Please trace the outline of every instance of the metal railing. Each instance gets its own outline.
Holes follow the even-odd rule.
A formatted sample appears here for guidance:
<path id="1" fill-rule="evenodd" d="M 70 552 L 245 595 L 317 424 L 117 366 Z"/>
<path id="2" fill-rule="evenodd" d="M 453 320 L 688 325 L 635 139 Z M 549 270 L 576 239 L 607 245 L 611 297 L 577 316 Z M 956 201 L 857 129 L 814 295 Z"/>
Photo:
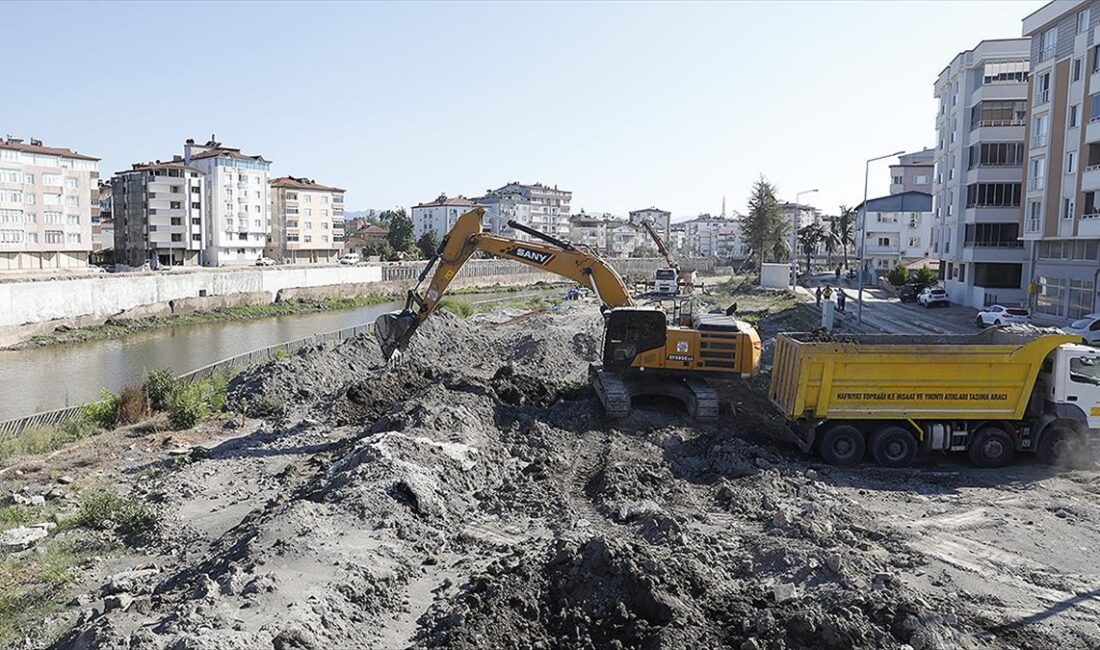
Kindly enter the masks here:
<path id="1" fill-rule="evenodd" d="M 208 379 L 220 372 L 235 368 L 245 368 L 274 359 L 281 354 L 290 354 L 302 348 L 327 342 L 347 340 L 361 334 L 373 332 L 373 323 L 367 324 L 321 333 L 247 352 L 224 359 L 178 376 L 177 381 L 191 382 Z M 30 415 L 0 422 L 0 439 L 16 436 L 29 429 L 46 426 L 55 426 L 67 423 L 78 418 L 87 405 L 82 404 Z"/>
<path id="2" fill-rule="evenodd" d="M 1044 104 L 1049 103 L 1050 99 L 1050 89 L 1045 89 L 1036 91 L 1034 105 L 1038 106 Z"/>
<path id="3" fill-rule="evenodd" d="M 1008 127 L 1025 126 L 1025 120 L 1021 119 L 989 119 L 987 120 L 979 120 L 975 123 L 973 128 L 986 127 Z"/>

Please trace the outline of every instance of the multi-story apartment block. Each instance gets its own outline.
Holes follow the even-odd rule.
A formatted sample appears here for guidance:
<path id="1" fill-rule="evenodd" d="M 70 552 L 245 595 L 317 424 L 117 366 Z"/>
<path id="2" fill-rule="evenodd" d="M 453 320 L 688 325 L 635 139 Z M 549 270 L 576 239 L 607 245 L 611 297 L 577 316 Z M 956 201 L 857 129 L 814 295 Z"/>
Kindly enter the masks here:
<path id="1" fill-rule="evenodd" d="M 866 216 L 862 214 L 864 207 L 862 203 L 856 207 L 857 218 L 855 232 L 856 256 L 864 258 L 864 271 L 869 278 L 879 271 L 887 271 L 898 263 L 908 263 L 930 259 L 933 226 L 932 211 L 932 195 L 920 192 L 907 192 L 868 200 Z"/>
<path id="2" fill-rule="evenodd" d="M 585 246 L 599 254 L 605 253 L 607 241 L 607 225 L 610 215 L 602 214 L 589 214 L 583 211 L 572 216 L 570 222 L 571 226 L 569 240 L 573 244 Z"/>
<path id="3" fill-rule="evenodd" d="M 489 190 L 484 196 L 472 199 L 477 203 L 487 208 L 487 226 L 491 231 L 524 240 L 531 239 L 526 233 L 517 232 L 507 226 L 509 219 L 556 237 L 568 237 L 570 229 L 570 203 L 572 196 L 571 192 L 537 183 L 529 185 L 512 182 L 496 190 Z"/>
<path id="4" fill-rule="evenodd" d="M 654 248 L 642 227 L 631 222 L 619 219 L 606 220 L 605 231 L 605 245 L 601 254 L 607 257 L 631 257 L 639 247 Z"/>
<path id="5" fill-rule="evenodd" d="M 898 163 L 890 166 L 891 183 L 889 193 L 897 194 L 909 191 L 917 191 L 927 193 L 931 193 L 933 189 L 933 177 L 935 158 L 935 151 L 927 148 L 919 152 L 904 154 L 899 157 Z"/>
<path id="6" fill-rule="evenodd" d="M 797 220 L 797 228 L 801 229 L 814 224 L 820 225 L 822 220 L 822 214 L 820 210 L 810 205 L 785 202 L 780 202 L 778 205 L 780 215 L 784 222 L 793 228 Z"/>
<path id="7" fill-rule="evenodd" d="M 479 205 L 477 202 L 460 195 L 456 197 L 448 197 L 444 194 L 440 194 L 436 199 L 411 207 L 410 215 L 414 228 L 414 235 L 418 240 L 425 232 L 434 231 L 440 239 L 447 234 L 461 216 Z M 483 226 L 490 225 L 486 222 Z"/>
<path id="8" fill-rule="evenodd" d="M 130 170 L 119 172 L 111 179 L 112 213 L 116 220 L 114 236 L 115 259 L 117 263 L 138 267 L 149 261 L 153 266 L 196 266 L 203 263 L 205 209 L 203 172 L 185 165 L 180 157 L 170 162 L 158 161 L 134 164 Z"/>
<path id="9" fill-rule="evenodd" d="M 77 153 L 69 149 L 44 146 L 40 140 L 32 139 L 28 141 L 7 137 L 0 140 L 0 271 L 79 267 L 87 266 L 92 248 L 92 219 L 98 217 L 99 206 L 90 199 L 98 186 L 98 159 Z"/>
<path id="10" fill-rule="evenodd" d="M 742 258 L 748 255 L 748 246 L 742 236 L 739 215 L 734 214 L 732 218 L 726 218 L 704 214 L 694 219 L 683 222 L 685 247 L 691 254 L 703 256 L 715 256 L 725 258 Z"/>
<path id="11" fill-rule="evenodd" d="M 997 302 L 1018 303 L 1026 300 L 1025 253 L 1020 238 L 1019 215 L 1026 150 L 1024 142 L 1029 71 L 1029 45 L 1027 39 L 986 40 L 954 57 L 935 82 L 934 93 L 938 101 L 933 189 L 934 230 L 932 252 L 940 261 L 940 277 L 953 302 L 979 307 Z"/>
<path id="12" fill-rule="evenodd" d="M 183 161 L 186 165 L 203 172 L 206 215 L 203 237 L 205 248 L 203 264 L 213 266 L 254 264 L 266 247 L 270 229 L 269 169 L 271 164 L 261 156 L 245 155 L 238 149 L 226 147 L 212 139 L 202 146 L 189 138 L 185 143 Z"/>
<path id="13" fill-rule="evenodd" d="M 114 234 L 112 211 L 112 193 L 110 181 L 105 182 L 99 179 L 97 186 L 93 192 L 93 200 L 99 209 L 99 216 L 92 216 L 92 253 L 91 257 L 93 262 L 101 262 L 104 257 L 104 251 L 113 250 L 114 246 Z"/>
<path id="14" fill-rule="evenodd" d="M 639 225 L 648 221 L 665 242 L 668 240 L 671 226 L 671 212 L 651 207 L 646 209 L 633 211 L 629 212 L 629 222 Z"/>
<path id="15" fill-rule="evenodd" d="M 270 180 L 271 220 L 271 231 L 270 240 L 265 250 L 265 255 L 281 263 L 333 263 L 337 261 L 344 244 L 344 233 L 343 202 L 345 190 L 320 184 L 311 179 L 286 176 Z"/>
<path id="16" fill-rule="evenodd" d="M 1023 19 L 1023 35 L 1030 39 L 1030 81 L 1027 99 L 1028 121 L 1025 130 L 1025 193 L 1019 219 L 1026 248 L 1025 285 L 1031 289 L 1030 301 L 1037 319 L 1060 324 L 1100 310 L 1097 301 L 1097 278 L 1100 274 L 1100 110 L 1100 38 L 1096 24 L 1100 21 L 1100 2 L 1063 0 L 1050 3 Z"/>

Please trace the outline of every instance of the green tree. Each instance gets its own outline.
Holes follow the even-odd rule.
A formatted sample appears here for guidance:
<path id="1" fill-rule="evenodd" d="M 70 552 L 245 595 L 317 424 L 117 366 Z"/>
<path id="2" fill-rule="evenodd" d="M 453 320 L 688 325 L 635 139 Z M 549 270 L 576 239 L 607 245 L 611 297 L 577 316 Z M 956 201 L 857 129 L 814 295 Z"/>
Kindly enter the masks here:
<path id="1" fill-rule="evenodd" d="M 759 270 L 764 262 L 784 262 L 787 256 L 786 239 L 788 225 L 781 216 L 776 198 L 776 188 L 762 176 L 754 183 L 748 205 L 748 211 L 742 222 L 744 236 Z"/>
<path id="2" fill-rule="evenodd" d="M 938 273 L 924 264 L 920 269 L 915 272 L 910 274 L 913 281 L 928 285 L 933 285 L 937 283 L 938 279 Z"/>
<path id="3" fill-rule="evenodd" d="M 806 256 L 807 266 L 807 273 L 810 272 L 812 257 L 816 252 L 820 244 L 826 237 L 825 231 L 820 225 L 815 223 L 802 228 L 798 232 L 798 243 L 802 253 Z"/>
<path id="4" fill-rule="evenodd" d="M 414 228 L 411 220 L 407 215 L 404 209 L 402 208 L 394 212 L 389 219 L 389 230 L 387 234 L 386 239 L 394 251 L 410 251 L 413 247 L 415 243 L 413 235 Z"/>
<path id="5" fill-rule="evenodd" d="M 659 251 L 655 247 L 644 244 L 636 247 L 635 248 L 631 256 L 638 258 L 643 258 L 656 257 L 659 255 Z"/>
<path id="6" fill-rule="evenodd" d="M 434 230 L 426 230 L 417 241 L 416 245 L 424 258 L 429 259 L 435 255 L 440 243 L 439 238 Z"/>
<path id="7" fill-rule="evenodd" d="M 888 272 L 887 278 L 890 283 L 896 287 L 899 287 L 905 284 L 909 281 L 909 271 L 903 263 L 899 262 Z"/>
<path id="8" fill-rule="evenodd" d="M 854 229 L 856 214 L 854 209 L 843 205 L 840 205 L 840 214 L 831 221 L 831 231 L 836 241 L 840 246 L 843 256 L 844 262 L 844 266 L 848 268 L 848 251 L 854 242 Z"/>
<path id="9" fill-rule="evenodd" d="M 367 256 L 379 256 L 380 260 L 385 261 L 389 259 L 394 254 L 394 250 L 387 239 L 381 239 L 364 248 L 364 254 Z"/>

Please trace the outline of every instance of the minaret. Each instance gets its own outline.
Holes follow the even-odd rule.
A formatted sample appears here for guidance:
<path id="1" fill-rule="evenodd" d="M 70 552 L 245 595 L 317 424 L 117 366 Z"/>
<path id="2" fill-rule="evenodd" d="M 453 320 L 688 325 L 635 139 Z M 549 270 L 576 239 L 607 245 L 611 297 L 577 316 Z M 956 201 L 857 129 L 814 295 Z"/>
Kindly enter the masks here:
<path id="1" fill-rule="evenodd" d="M 726 197 L 723 195 L 722 199 L 721 218 L 725 219 L 726 215 Z"/>

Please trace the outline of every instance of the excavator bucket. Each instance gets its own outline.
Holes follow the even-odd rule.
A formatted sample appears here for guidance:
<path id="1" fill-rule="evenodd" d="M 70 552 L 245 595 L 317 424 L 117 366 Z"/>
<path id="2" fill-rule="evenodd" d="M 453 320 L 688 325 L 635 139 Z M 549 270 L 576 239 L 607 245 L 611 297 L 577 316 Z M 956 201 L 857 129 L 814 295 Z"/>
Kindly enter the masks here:
<path id="1" fill-rule="evenodd" d="M 384 313 L 377 318 L 374 325 L 374 332 L 382 350 L 384 359 L 388 361 L 393 357 L 395 353 L 405 348 L 420 322 L 414 313 L 408 309 Z"/>

